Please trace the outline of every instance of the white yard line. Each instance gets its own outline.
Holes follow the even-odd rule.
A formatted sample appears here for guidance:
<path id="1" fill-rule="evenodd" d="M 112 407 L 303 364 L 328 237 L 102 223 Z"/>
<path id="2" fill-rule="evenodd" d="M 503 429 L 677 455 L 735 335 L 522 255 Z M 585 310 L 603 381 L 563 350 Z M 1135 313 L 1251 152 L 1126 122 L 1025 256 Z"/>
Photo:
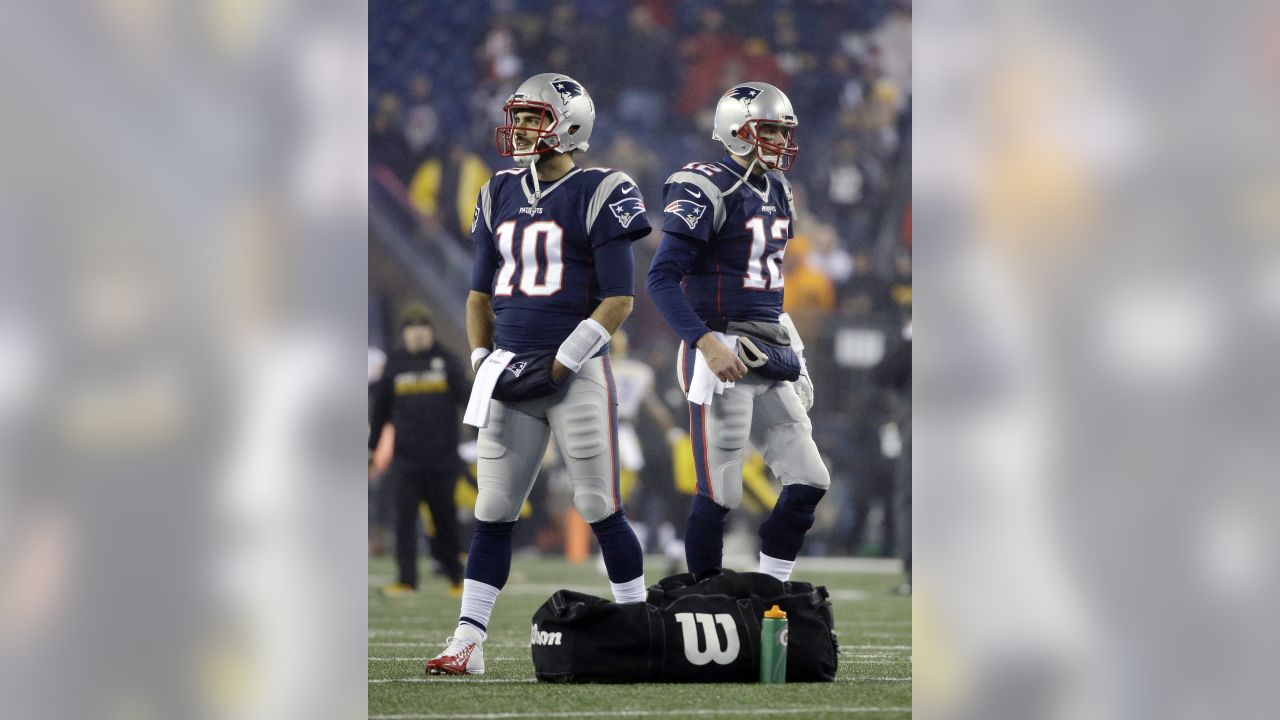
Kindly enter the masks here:
<path id="1" fill-rule="evenodd" d="M 422 662 L 429 658 L 426 654 L 418 657 L 400 657 L 368 656 L 367 661 L 392 661 L 405 662 L 409 661 Z M 506 661 L 529 660 L 531 656 L 494 656 L 485 654 L 486 661 Z"/>
<path id="2" fill-rule="evenodd" d="M 368 684 L 399 683 L 430 683 L 434 682 L 443 683 L 489 683 L 512 684 L 527 684 L 539 682 L 535 679 L 511 679 L 477 678 L 453 676 L 440 676 L 438 677 L 404 678 L 372 678 L 368 680 Z"/>
<path id="3" fill-rule="evenodd" d="M 469 683 L 531 684 L 539 682 L 535 679 L 494 679 L 447 676 L 439 677 L 403 678 L 372 678 L 368 680 L 368 684 L 403 683 L 413 684 L 438 682 Z M 839 678 L 834 682 L 911 682 L 913 677 L 869 677 Z"/>
<path id="4" fill-rule="evenodd" d="M 756 709 L 685 709 L 593 711 L 530 712 L 453 714 L 418 714 L 370 715 L 369 720 L 440 720 L 448 718 L 474 720 L 496 720 L 526 718 L 633 717 L 666 716 L 678 713 L 683 715 L 710 716 L 726 715 L 735 716 L 801 715 L 819 712 L 855 713 L 859 714 L 897 712 L 911 712 L 911 707 L 798 707 L 785 709 L 762 708 Z"/>

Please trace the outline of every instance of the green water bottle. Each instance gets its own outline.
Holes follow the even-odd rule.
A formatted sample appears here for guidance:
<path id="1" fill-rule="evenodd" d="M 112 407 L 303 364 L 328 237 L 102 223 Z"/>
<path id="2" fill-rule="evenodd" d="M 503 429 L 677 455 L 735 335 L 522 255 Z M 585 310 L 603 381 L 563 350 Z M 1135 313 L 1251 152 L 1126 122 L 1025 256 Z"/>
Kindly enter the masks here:
<path id="1" fill-rule="evenodd" d="M 786 613 L 775 604 L 763 616 L 762 624 L 761 649 L 760 682 L 767 684 L 780 684 L 786 682 L 787 647 L 789 631 Z"/>

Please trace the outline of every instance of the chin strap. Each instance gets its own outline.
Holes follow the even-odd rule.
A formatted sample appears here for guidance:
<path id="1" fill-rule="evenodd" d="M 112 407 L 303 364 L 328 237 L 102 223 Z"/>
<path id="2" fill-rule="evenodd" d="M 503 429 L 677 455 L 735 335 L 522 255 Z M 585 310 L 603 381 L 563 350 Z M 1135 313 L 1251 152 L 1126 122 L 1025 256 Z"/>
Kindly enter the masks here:
<path id="1" fill-rule="evenodd" d="M 531 160 L 529 166 L 530 174 L 534 190 L 533 196 L 530 199 L 532 210 L 536 212 L 541 194 L 541 190 L 536 165 L 539 155 L 534 155 Z"/>
<path id="2" fill-rule="evenodd" d="M 734 192 L 737 188 L 745 183 L 749 189 L 750 189 L 767 202 L 768 198 L 768 178 L 766 174 L 766 191 L 762 193 L 751 185 L 747 180 L 756 165 L 760 160 L 758 151 L 753 158 L 752 162 L 748 165 L 744 174 L 739 176 L 733 170 L 729 171 L 738 177 L 738 181 L 720 195 L 722 198 Z"/>

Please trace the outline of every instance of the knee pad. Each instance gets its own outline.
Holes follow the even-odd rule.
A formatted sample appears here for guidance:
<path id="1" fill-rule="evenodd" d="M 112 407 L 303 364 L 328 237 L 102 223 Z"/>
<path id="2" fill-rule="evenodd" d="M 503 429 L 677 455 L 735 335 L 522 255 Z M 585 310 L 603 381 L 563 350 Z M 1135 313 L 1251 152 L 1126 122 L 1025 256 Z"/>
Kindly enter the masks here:
<path id="1" fill-rule="evenodd" d="M 611 499 L 594 490 L 581 490 L 574 493 L 573 502 L 575 507 L 583 519 L 590 524 L 603 520 L 615 512 Z"/>
<path id="2" fill-rule="evenodd" d="M 517 519 L 519 508 L 506 494 L 491 488 L 483 488 L 478 491 L 475 507 L 475 516 L 478 521 L 493 523 L 511 522 Z"/>

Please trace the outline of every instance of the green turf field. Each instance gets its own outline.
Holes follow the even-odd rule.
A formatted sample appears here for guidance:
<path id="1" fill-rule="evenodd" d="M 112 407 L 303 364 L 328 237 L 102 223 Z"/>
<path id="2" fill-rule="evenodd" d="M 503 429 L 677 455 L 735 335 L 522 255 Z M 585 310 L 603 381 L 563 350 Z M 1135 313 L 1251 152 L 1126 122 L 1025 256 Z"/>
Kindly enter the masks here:
<path id="1" fill-rule="evenodd" d="M 709 717 L 898 718 L 911 717 L 911 600 L 891 593 L 900 575 L 865 570 L 866 564 L 823 562 L 820 570 L 806 569 L 802 558 L 794 579 L 824 584 L 831 591 L 840 645 L 840 666 L 836 683 L 771 686 L 748 684 L 675 684 L 583 685 L 536 683 L 529 648 L 530 621 L 534 610 L 556 590 L 565 587 L 610 598 L 607 580 L 593 565 L 571 566 L 560 560 L 518 557 L 491 621 L 489 638 L 485 645 L 486 674 L 467 678 L 425 676 L 423 661 L 439 652 L 455 625 L 459 602 L 447 597 L 443 580 L 427 575 L 423 589 L 413 596 L 388 600 L 379 589 L 394 576 L 393 564 L 389 560 L 370 559 L 368 674 L 368 707 L 371 720 L 446 718 L 704 718 Z M 653 557 L 645 569 L 650 581 L 657 581 L 661 562 Z"/>

